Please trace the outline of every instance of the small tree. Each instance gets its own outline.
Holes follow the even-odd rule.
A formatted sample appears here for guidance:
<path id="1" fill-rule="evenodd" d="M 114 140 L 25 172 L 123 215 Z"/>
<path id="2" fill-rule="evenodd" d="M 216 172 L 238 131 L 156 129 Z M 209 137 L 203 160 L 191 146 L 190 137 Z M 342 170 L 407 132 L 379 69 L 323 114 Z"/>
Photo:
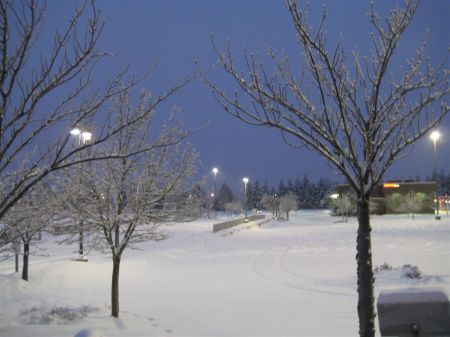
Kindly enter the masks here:
<path id="1" fill-rule="evenodd" d="M 341 215 L 342 219 L 342 222 L 347 222 L 348 220 L 348 216 L 355 213 L 356 211 L 356 205 L 357 201 L 355 196 L 353 194 L 349 193 L 343 193 L 333 200 L 334 205 L 336 209 L 337 214 Z"/>
<path id="2" fill-rule="evenodd" d="M 414 221 L 414 215 L 422 209 L 422 202 L 412 190 L 410 193 L 406 194 L 403 198 L 403 202 L 399 205 L 398 210 L 398 211 L 402 213 L 404 212 L 408 214 L 408 218 L 411 214 L 411 216 Z"/>
<path id="3" fill-rule="evenodd" d="M 74 184 L 81 183 L 83 188 L 77 190 L 74 200 L 86 200 L 83 207 L 75 210 L 82 213 L 90 232 L 96 235 L 91 237 L 101 242 L 91 241 L 95 249 L 108 249 L 112 256 L 113 267 L 111 293 L 111 315 L 119 318 L 119 274 L 122 255 L 125 250 L 137 243 L 151 240 L 156 241 L 166 239 L 170 235 L 162 226 L 169 222 L 173 222 L 182 207 L 186 205 L 182 197 L 190 191 L 189 179 L 194 172 L 198 156 L 189 146 L 183 147 L 181 143 L 190 134 L 182 130 L 180 124 L 173 115 L 159 133 L 153 123 L 155 113 L 150 96 L 143 92 L 136 107 L 132 106 L 129 92 L 119 95 L 112 110 L 116 113 L 111 127 L 117 127 L 128 120 L 131 115 L 138 114 L 147 116 L 141 123 L 121 130 L 111 141 L 105 151 L 118 153 L 122 158 L 106 160 L 95 164 L 79 178 L 75 178 Z"/>
<path id="4" fill-rule="evenodd" d="M 278 199 L 275 195 L 263 194 L 261 198 L 261 202 L 263 207 L 268 210 L 272 210 L 272 214 L 275 218 L 276 215 L 278 203 Z"/>
<path id="5" fill-rule="evenodd" d="M 403 208 L 404 202 L 404 195 L 403 195 L 399 193 L 392 193 L 394 194 L 388 196 L 385 201 L 386 205 L 388 211 L 395 213 L 403 211 L 402 206 Z"/>
<path id="6" fill-rule="evenodd" d="M 206 208 L 206 200 L 207 196 L 205 191 L 202 189 L 201 184 L 197 183 L 184 197 L 185 201 L 185 207 L 183 207 L 186 211 L 186 215 L 187 220 L 193 220 L 202 217 L 203 213 Z"/>
<path id="7" fill-rule="evenodd" d="M 288 193 L 280 198 L 280 210 L 286 214 L 286 218 L 289 222 L 289 216 L 290 212 L 298 209 L 298 200 L 295 194 L 291 193 Z"/>
<path id="8" fill-rule="evenodd" d="M 229 214 L 230 216 L 234 215 L 238 215 L 242 213 L 244 207 L 242 202 L 240 201 L 234 200 L 236 201 L 232 201 L 225 204 L 225 209 Z"/>
<path id="9" fill-rule="evenodd" d="M 54 196 L 49 186 L 43 182 L 36 185 L 21 199 L 13 207 L 9 209 L 4 218 L 11 226 L 15 231 L 14 236 L 19 239 L 19 242 L 12 242 L 15 244 L 23 244 L 22 280 L 29 281 L 29 258 L 31 254 L 31 246 L 36 240 L 41 231 L 45 230 L 57 210 Z"/>

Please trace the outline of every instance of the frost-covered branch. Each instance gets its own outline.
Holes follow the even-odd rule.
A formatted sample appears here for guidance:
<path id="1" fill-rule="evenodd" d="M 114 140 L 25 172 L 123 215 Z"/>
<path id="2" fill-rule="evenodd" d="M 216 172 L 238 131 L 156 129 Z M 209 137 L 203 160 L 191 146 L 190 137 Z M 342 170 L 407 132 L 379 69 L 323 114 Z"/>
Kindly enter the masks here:
<path id="1" fill-rule="evenodd" d="M 147 74 L 139 78 L 128 76 L 126 68 L 97 87 L 93 87 L 96 65 L 110 54 L 97 48 L 104 24 L 101 15 L 93 0 L 87 0 L 74 10 L 65 27 L 56 27 L 50 37 L 52 46 L 39 53 L 43 41 L 49 36 L 40 36 L 45 20 L 45 5 L 35 0 L 24 0 L 12 1 L 0 0 L 0 187 L 2 192 L 0 202 L 0 218 L 24 196 L 34 185 L 54 172 L 80 163 L 111 158 L 124 158 L 130 154 L 100 152 L 96 149 L 131 125 L 141 123 L 149 112 L 193 79 L 192 76 L 171 87 L 164 94 L 152 96 L 148 111 L 142 111 L 143 115 L 130 115 L 125 122 L 113 128 L 109 127 L 111 117 L 105 109 L 106 103 L 116 96 L 124 93 L 143 79 Z M 69 132 L 75 127 L 82 127 L 93 133 L 92 141 L 80 145 Z"/>

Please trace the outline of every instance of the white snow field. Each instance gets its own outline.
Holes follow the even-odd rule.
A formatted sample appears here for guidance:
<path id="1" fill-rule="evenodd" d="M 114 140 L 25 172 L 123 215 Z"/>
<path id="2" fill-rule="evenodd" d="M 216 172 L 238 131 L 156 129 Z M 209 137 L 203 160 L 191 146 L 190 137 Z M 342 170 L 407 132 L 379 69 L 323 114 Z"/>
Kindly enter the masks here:
<path id="1" fill-rule="evenodd" d="M 212 234 L 212 225 L 218 220 L 203 220 L 171 226 L 174 237 L 162 242 L 143 243 L 138 249 L 125 251 L 121 265 L 120 288 L 120 319 L 111 319 L 109 310 L 112 263 L 109 256 L 93 251 L 89 253 L 89 262 L 72 262 L 76 246 L 58 246 L 51 235 L 46 236 L 47 257 L 31 256 L 30 282 L 21 281 L 19 274 L 14 273 L 14 264 L 12 260 L 0 262 L 0 337 L 53 336 L 85 337 L 150 336 L 358 336 L 355 247 L 357 222 L 351 217 L 348 223 L 339 223 L 325 211 L 299 211 L 291 215 L 290 222 L 271 221 L 260 227 L 250 223 Z M 372 216 L 374 267 L 388 263 L 393 269 L 378 272 L 375 287 L 376 297 L 381 290 L 409 287 L 440 287 L 450 294 L 450 218 L 444 214 L 441 221 L 436 221 L 432 215 L 419 215 L 413 220 L 405 215 Z M 409 278 L 401 267 L 406 264 L 417 266 L 421 272 L 420 278 Z"/>

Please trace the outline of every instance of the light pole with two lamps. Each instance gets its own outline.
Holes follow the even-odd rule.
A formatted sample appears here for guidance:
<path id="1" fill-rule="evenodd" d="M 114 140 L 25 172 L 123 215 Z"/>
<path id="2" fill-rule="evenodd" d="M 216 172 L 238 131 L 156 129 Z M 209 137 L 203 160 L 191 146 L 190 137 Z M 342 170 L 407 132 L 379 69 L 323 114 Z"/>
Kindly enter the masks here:
<path id="1" fill-rule="evenodd" d="M 70 134 L 76 137 L 78 137 L 78 144 L 79 146 L 84 145 L 88 143 L 92 140 L 92 133 L 86 130 L 84 130 L 78 127 L 74 127 L 70 132 Z M 83 224 L 82 220 L 80 220 L 79 227 L 79 257 L 74 260 L 79 261 L 87 262 L 88 260 L 84 254 L 84 235 Z M 79 188 L 81 188 L 81 179 L 82 179 L 80 174 L 79 179 Z M 79 155 L 79 159 L 81 159 L 81 155 L 79 151 L 78 153 Z"/>

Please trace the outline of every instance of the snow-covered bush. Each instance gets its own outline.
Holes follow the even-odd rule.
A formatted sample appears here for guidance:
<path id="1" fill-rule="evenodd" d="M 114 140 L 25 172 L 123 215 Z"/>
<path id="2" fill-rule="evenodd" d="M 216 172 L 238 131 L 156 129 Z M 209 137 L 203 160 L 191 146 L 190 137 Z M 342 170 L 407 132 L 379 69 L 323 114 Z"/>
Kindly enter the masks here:
<path id="1" fill-rule="evenodd" d="M 401 266 L 402 275 L 405 277 L 412 279 L 421 279 L 423 275 L 423 274 L 417 266 L 413 266 L 408 264 Z"/>
<path id="2" fill-rule="evenodd" d="M 423 274 L 417 266 L 409 265 L 411 264 L 406 264 L 400 267 L 393 267 L 387 263 L 386 262 L 381 265 L 374 268 L 374 273 L 378 274 L 387 273 L 394 273 L 398 274 L 400 278 L 413 279 L 421 279 L 423 278 Z"/>
<path id="3" fill-rule="evenodd" d="M 35 306 L 29 309 L 23 310 L 20 314 L 20 316 L 24 317 L 27 322 L 35 324 L 66 324 L 72 322 L 83 320 L 87 315 L 90 312 L 96 311 L 97 309 L 90 306 L 85 305 L 83 306 L 73 308 L 61 306 L 55 306 L 51 308 L 43 307 L 37 307 Z"/>
<path id="4" fill-rule="evenodd" d="M 385 271 L 389 271 L 393 269 L 393 267 L 387 263 L 385 261 L 382 265 L 378 266 L 377 265 L 374 269 L 374 272 L 377 273 Z"/>

